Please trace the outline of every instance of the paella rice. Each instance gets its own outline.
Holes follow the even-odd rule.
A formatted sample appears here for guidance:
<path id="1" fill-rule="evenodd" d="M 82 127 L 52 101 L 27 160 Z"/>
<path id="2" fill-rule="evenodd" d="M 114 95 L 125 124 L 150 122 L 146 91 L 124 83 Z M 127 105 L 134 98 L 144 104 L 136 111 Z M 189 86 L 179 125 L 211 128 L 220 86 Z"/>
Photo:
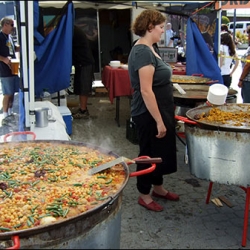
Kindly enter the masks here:
<path id="1" fill-rule="evenodd" d="M 2 143 L 0 157 L 0 233 L 17 230 L 27 229 L 33 227 L 66 219 L 83 213 L 97 206 L 102 204 L 120 189 L 125 180 L 125 172 L 123 166 L 119 164 L 109 169 L 93 175 L 87 174 L 90 169 L 108 161 L 115 159 L 115 156 L 102 153 L 98 150 L 93 149 L 86 146 L 70 144 L 66 144 L 43 142 L 21 142 L 17 143 Z"/>
<path id="2" fill-rule="evenodd" d="M 202 112 L 204 113 L 199 114 L 194 117 L 195 119 L 203 122 L 207 122 L 215 124 L 229 124 L 233 126 L 245 126 L 245 125 L 249 126 L 250 124 L 250 113 L 249 111 L 245 111 L 239 110 L 237 112 L 229 111 L 225 111 L 218 108 L 212 108 L 207 112 L 209 113 Z"/>

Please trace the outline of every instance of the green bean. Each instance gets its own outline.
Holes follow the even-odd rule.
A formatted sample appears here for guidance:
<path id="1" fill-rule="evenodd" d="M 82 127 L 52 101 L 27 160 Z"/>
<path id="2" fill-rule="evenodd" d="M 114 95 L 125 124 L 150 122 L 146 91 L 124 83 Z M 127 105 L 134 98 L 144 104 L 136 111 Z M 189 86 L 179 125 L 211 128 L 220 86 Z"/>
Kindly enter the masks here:
<path id="1" fill-rule="evenodd" d="M 47 214 L 46 214 L 39 216 L 39 219 L 50 216 L 52 215 L 49 213 Z"/>
<path id="2" fill-rule="evenodd" d="M 11 198 L 13 193 L 11 192 L 13 191 L 8 192 L 5 190 L 3 190 L 4 193 L 10 198 Z"/>
<path id="3" fill-rule="evenodd" d="M 33 224 L 34 224 L 34 218 L 32 216 L 28 216 L 29 221 Z"/>
<path id="4" fill-rule="evenodd" d="M 107 199 L 109 197 L 99 197 L 95 199 L 98 200 L 98 201 Z"/>
<path id="5" fill-rule="evenodd" d="M 63 216 L 61 217 L 66 217 L 67 213 L 68 215 L 69 209 L 70 208 L 66 208 L 63 212 Z"/>
<path id="6" fill-rule="evenodd" d="M 28 221 L 27 219 L 27 225 L 29 228 L 32 224 L 29 219 Z"/>
<path id="7" fill-rule="evenodd" d="M 34 213 L 36 209 L 39 205 L 34 206 L 36 207 L 31 208 L 32 215 Z"/>
<path id="8" fill-rule="evenodd" d="M 113 181 L 112 178 L 110 179 L 106 182 L 105 183 L 105 184 L 109 184 Z"/>
<path id="9" fill-rule="evenodd" d="M 12 227 L 17 228 L 18 228 L 22 226 L 22 223 L 18 224 Z"/>
<path id="10" fill-rule="evenodd" d="M 11 229 L 10 228 L 0 227 L 0 231 L 11 231 Z"/>
<path id="11" fill-rule="evenodd" d="M 32 188 L 33 187 L 41 181 L 39 180 L 36 181 L 31 184 Z"/>
<path id="12" fill-rule="evenodd" d="M 83 168 L 86 167 L 82 164 L 81 164 L 77 163 L 79 164 L 74 165 L 80 168 Z"/>
<path id="13" fill-rule="evenodd" d="M 107 179 L 106 178 L 108 177 L 106 176 L 97 176 L 97 178 Z"/>
<path id="14" fill-rule="evenodd" d="M 80 186 L 84 185 L 80 183 L 77 183 L 73 184 L 73 186 Z"/>

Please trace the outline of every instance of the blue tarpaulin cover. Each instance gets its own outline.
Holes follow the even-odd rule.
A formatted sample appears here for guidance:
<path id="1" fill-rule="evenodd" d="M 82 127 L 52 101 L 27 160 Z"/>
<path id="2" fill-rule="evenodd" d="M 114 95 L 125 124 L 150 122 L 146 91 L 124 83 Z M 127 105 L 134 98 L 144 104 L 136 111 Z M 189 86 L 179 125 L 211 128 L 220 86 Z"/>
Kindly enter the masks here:
<path id="1" fill-rule="evenodd" d="M 35 95 L 39 98 L 44 90 L 45 90 L 51 93 L 54 93 L 64 89 L 68 88 L 70 84 L 70 77 L 72 66 L 72 44 L 74 19 L 74 12 L 73 3 L 69 0 L 63 8 L 64 12 L 59 16 L 55 17 L 56 19 L 54 23 L 56 26 L 50 27 L 51 29 L 46 35 L 40 34 L 37 29 L 39 21 L 39 8 L 38 1 L 34 1 L 34 37 L 36 42 L 34 47 L 36 55 L 36 59 L 34 63 Z"/>
<path id="2" fill-rule="evenodd" d="M 214 55 L 212 54 L 207 46 L 203 37 L 195 22 L 190 18 L 189 18 L 187 22 L 187 26 L 186 37 L 187 41 L 186 48 L 186 75 L 200 74 L 207 78 L 208 78 L 214 81 L 219 81 L 215 83 L 220 83 L 224 84 L 220 69 Z"/>

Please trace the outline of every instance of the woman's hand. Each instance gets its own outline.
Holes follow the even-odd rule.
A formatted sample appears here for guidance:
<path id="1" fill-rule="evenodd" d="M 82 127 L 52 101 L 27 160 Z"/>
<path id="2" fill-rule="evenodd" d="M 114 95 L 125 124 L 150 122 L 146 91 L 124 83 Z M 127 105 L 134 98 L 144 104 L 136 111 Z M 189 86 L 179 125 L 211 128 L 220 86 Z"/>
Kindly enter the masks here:
<path id="1" fill-rule="evenodd" d="M 158 138 L 163 138 L 166 134 L 167 130 L 163 122 L 162 122 L 158 124 L 157 125 L 158 134 L 155 136 Z"/>
<path id="2" fill-rule="evenodd" d="M 241 88 L 242 88 L 243 85 L 241 80 L 239 80 L 238 87 Z"/>

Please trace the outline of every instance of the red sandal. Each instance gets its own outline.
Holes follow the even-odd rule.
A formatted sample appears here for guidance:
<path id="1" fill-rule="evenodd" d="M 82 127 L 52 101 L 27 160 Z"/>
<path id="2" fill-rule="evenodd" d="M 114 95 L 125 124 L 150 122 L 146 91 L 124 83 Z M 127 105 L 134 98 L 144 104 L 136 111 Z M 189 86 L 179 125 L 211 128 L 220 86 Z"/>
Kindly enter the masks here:
<path id="1" fill-rule="evenodd" d="M 174 193 L 169 192 L 165 195 L 161 195 L 156 193 L 156 192 L 153 191 L 152 194 L 152 196 L 165 199 L 168 200 L 174 201 L 178 201 L 179 199 L 179 195 L 178 195 Z"/>
<path id="2" fill-rule="evenodd" d="M 148 209 L 149 210 L 155 211 L 158 212 L 163 211 L 163 207 L 154 201 L 153 201 L 148 204 L 147 205 L 141 197 L 139 197 L 138 202 L 138 204 Z"/>

